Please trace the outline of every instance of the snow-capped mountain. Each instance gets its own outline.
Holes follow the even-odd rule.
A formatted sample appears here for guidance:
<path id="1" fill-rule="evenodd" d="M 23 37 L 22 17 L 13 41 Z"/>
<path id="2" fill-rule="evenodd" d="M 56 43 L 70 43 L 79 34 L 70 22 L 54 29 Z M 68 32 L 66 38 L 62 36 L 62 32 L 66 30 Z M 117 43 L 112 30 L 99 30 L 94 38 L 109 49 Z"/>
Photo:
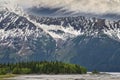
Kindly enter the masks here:
<path id="1" fill-rule="evenodd" d="M 86 34 L 88 36 L 92 36 L 94 37 L 99 35 L 99 33 L 102 33 L 108 35 L 110 37 L 119 41 L 120 37 L 119 39 L 120 35 L 120 20 L 116 21 L 112 21 L 105 19 L 101 19 L 93 17 L 94 18 L 88 18 L 83 16 L 65 17 L 41 17 L 30 15 L 30 17 L 29 15 L 30 19 L 36 22 L 41 24 L 43 29 L 47 30 L 48 31 L 53 33 L 57 33 L 57 35 L 61 32 L 62 35 L 66 34 L 67 33 L 74 35 L 74 37 Z M 63 40 L 65 38 L 63 37 L 60 35 Z M 46 27 L 43 25 L 47 25 Z M 52 36 L 56 38 L 58 37 Z M 65 36 L 66 39 L 67 37 Z M 62 34 L 63 32 L 64 34 Z"/>
<path id="2" fill-rule="evenodd" d="M 47 61 L 55 60 L 73 63 L 79 64 L 88 67 L 89 70 L 97 69 L 103 71 L 120 71 L 119 64 L 120 66 L 119 60 L 120 54 L 120 20 L 118 20 L 114 21 L 100 18 L 93 17 L 89 18 L 84 16 L 78 16 L 58 17 L 43 17 L 34 15 L 30 15 L 23 10 L 19 5 L 20 4 L 15 4 L 16 2 L 15 1 L 17 0 L 14 0 L 15 3 L 11 2 L 11 0 L 8 1 L 4 0 L 0 5 L 0 57 L 0 63 L 12 62 L 25 61 L 36 61 L 49 60 Z"/>
<path id="3" fill-rule="evenodd" d="M 19 0 L 0 0 L 0 11 L 4 11 L 5 10 L 6 11 L 13 12 L 22 16 L 24 15 L 24 11 L 23 11 L 22 6 L 21 8 L 17 1 Z"/>
<path id="4" fill-rule="evenodd" d="M 17 15 L 17 14 L 6 11 L 1 11 L 0 14 L 1 15 L 0 18 L 1 18 L 0 23 L 0 53 L 1 58 L 0 62 L 8 62 L 8 61 L 12 62 L 21 60 L 41 60 L 46 58 L 44 57 L 49 55 L 50 58 L 50 53 L 53 53 L 54 51 L 55 45 L 56 47 L 54 39 L 48 34 L 45 32 L 40 28 L 32 23 L 24 17 L 22 16 Z M 29 57 L 32 56 L 31 58 Z M 49 46 L 50 45 L 52 46 Z M 47 58 L 48 60 L 48 57 Z"/>

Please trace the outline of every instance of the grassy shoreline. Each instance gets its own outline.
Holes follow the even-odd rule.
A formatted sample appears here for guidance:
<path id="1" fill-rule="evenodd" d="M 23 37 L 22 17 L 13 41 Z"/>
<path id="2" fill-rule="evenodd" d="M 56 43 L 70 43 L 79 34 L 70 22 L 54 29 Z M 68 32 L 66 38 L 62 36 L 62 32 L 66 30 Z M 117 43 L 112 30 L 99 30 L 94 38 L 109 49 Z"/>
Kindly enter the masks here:
<path id="1" fill-rule="evenodd" d="M 3 75 L 0 75 L 0 80 L 4 80 L 6 78 L 14 77 L 18 75 L 15 74 L 7 74 Z"/>

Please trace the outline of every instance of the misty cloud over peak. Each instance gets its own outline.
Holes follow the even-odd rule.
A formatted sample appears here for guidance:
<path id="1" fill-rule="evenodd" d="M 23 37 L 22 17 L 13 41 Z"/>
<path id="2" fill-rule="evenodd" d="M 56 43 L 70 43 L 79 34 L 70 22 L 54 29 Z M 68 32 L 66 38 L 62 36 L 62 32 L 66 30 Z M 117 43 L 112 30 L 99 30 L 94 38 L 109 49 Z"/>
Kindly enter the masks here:
<path id="1" fill-rule="evenodd" d="M 74 11 L 76 13 L 80 12 L 89 13 L 94 13 L 98 14 L 107 13 L 113 13 L 120 14 L 120 0 L 30 0 L 24 1 L 26 0 L 20 0 L 19 4 L 20 2 L 24 7 L 29 8 L 34 7 L 32 6 L 43 7 L 54 8 L 58 8 L 62 7 L 62 10 Z"/>
<path id="2" fill-rule="evenodd" d="M 51 14 L 50 15 L 60 14 L 58 15 L 67 14 L 77 14 L 81 13 L 90 14 L 94 14 L 98 15 L 101 14 L 99 15 L 104 14 L 115 14 L 120 15 L 120 0 L 0 0 L 0 6 L 4 4 L 1 2 L 5 2 L 7 3 L 8 1 L 9 6 L 8 4 L 8 8 L 14 8 L 13 4 L 14 5 L 16 5 L 16 4 L 21 6 L 23 9 L 32 13 L 39 14 L 41 13 L 44 14 L 46 13 L 47 15 Z"/>

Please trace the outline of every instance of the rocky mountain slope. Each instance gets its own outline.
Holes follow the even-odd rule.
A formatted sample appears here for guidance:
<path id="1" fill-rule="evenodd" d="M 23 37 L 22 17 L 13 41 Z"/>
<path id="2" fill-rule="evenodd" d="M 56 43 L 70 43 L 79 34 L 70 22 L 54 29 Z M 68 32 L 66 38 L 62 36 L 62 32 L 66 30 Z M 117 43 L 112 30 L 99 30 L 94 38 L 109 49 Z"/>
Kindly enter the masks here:
<path id="1" fill-rule="evenodd" d="M 55 41 L 50 35 L 46 33 L 40 28 L 36 26 L 24 17 L 11 12 L 5 11 L 1 11 L 0 14 L 1 15 L 0 18 L 1 18 L 0 23 L 0 62 L 13 62 L 26 60 L 43 60 L 52 59 L 51 54 L 54 53 L 55 49 Z"/>
<path id="2" fill-rule="evenodd" d="M 120 57 L 120 21 L 110 21 L 106 19 L 100 19 L 93 17 L 94 18 L 89 18 L 82 16 L 78 16 L 58 17 L 40 17 L 33 15 L 29 15 L 25 13 L 18 7 L 15 8 L 17 9 L 5 8 L 4 6 L 4 9 L 0 9 L 0 63 L 12 62 L 27 61 L 36 61 L 49 60 L 47 61 L 55 60 L 79 64 L 86 67 L 90 70 L 96 69 L 102 71 L 120 71 L 119 64 L 120 66 L 120 61 L 119 63 Z"/>

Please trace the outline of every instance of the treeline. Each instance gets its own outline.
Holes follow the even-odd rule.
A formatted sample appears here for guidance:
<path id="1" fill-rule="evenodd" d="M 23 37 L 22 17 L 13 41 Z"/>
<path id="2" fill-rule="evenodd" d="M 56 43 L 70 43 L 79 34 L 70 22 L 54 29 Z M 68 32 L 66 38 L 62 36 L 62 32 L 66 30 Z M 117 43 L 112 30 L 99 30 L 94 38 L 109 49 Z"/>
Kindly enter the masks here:
<path id="1" fill-rule="evenodd" d="M 55 61 L 57 62 L 49 62 L 43 61 L 45 62 L 27 62 L 13 63 L 15 64 L 11 63 L 5 64 L 0 64 L 0 74 L 5 74 L 9 73 L 16 74 L 85 74 L 87 72 L 86 68 L 83 67 L 75 64 L 71 64 L 59 62 Z"/>

